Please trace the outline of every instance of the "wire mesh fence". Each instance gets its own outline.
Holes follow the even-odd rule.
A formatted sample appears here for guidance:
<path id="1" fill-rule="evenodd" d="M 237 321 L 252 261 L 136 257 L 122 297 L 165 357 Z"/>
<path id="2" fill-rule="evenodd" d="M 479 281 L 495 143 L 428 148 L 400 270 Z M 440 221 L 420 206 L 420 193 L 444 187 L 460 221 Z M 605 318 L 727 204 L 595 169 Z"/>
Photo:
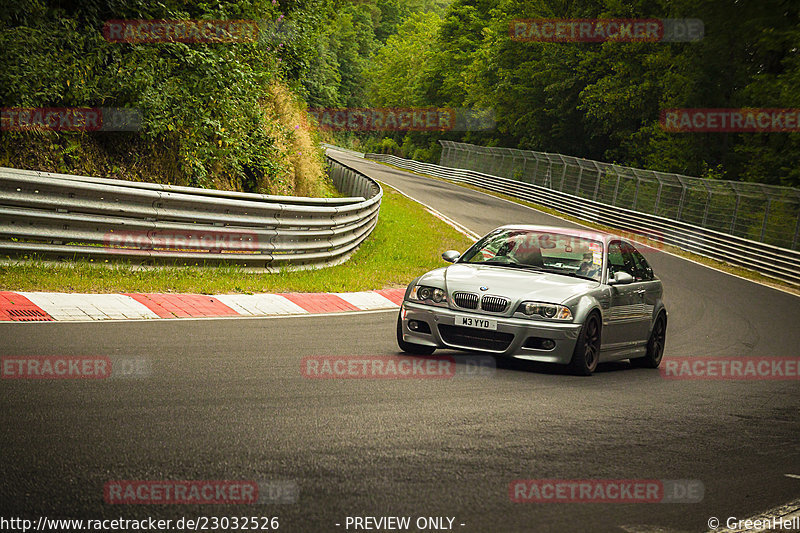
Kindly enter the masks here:
<path id="1" fill-rule="evenodd" d="M 614 206 L 646 213 L 794 250 L 800 249 L 800 189 L 751 183 L 707 179 L 634 168 L 557 154 L 496 147 L 487 147 L 441 140 L 442 150 L 440 166 L 467 169 L 537 185 Z"/>

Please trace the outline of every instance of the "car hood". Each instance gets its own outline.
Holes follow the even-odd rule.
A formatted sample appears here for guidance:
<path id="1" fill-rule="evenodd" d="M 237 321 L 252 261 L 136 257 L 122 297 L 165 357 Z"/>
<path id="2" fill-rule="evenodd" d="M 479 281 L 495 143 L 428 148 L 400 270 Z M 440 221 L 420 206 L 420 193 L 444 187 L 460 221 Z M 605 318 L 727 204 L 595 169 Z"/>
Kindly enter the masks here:
<path id="1" fill-rule="evenodd" d="M 457 264 L 429 272 L 419 279 L 417 283 L 438 286 L 445 286 L 448 294 L 459 291 L 508 297 L 513 303 L 529 300 L 553 303 L 561 303 L 578 294 L 584 293 L 598 286 L 599 282 L 549 273 L 495 266 L 475 264 Z M 486 291 L 480 288 L 487 287 Z"/>

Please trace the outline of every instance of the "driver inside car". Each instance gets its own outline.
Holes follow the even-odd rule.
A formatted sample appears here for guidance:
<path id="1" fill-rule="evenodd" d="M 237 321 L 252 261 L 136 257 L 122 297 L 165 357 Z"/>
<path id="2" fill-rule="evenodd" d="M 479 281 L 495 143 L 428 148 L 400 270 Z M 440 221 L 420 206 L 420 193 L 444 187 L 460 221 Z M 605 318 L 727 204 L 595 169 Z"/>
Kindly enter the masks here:
<path id="1" fill-rule="evenodd" d="M 597 274 L 599 270 L 599 265 L 596 265 L 593 261 L 593 256 L 592 252 L 587 252 L 583 254 L 583 260 L 577 271 L 577 275 L 594 278 Z"/>

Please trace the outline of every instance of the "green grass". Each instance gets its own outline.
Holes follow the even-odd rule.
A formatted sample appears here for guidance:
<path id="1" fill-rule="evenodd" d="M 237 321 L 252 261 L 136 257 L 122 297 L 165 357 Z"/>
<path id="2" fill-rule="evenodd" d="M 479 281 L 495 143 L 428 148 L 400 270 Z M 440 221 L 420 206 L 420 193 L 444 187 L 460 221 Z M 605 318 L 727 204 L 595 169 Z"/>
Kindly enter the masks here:
<path id="1" fill-rule="evenodd" d="M 0 290 L 107 293 L 124 292 L 172 292 L 213 294 L 275 292 L 343 292 L 403 287 L 412 279 L 428 270 L 446 265 L 439 254 L 448 249 L 466 250 L 472 241 L 429 213 L 421 206 L 384 185 L 384 195 L 377 226 L 370 236 L 346 263 L 318 270 L 271 273 L 253 273 L 234 266 L 204 267 L 169 267 L 145 269 L 123 264 L 99 264 L 84 260 L 60 263 L 30 259 L 15 260 L 0 266 Z"/>
<path id="2" fill-rule="evenodd" d="M 722 271 L 755 281 L 759 283 L 800 295 L 800 286 L 762 274 L 758 272 L 693 253 L 662 242 L 636 235 L 635 240 L 656 249 L 665 251 L 673 254 Z M 612 227 L 583 220 L 560 212 L 554 209 L 510 196 L 481 188 L 470 184 L 459 183 L 427 174 L 407 170 L 391 164 L 374 161 L 383 165 L 431 179 L 442 181 L 487 194 L 536 209 L 542 212 L 604 232 L 613 233 L 620 231 Z"/>

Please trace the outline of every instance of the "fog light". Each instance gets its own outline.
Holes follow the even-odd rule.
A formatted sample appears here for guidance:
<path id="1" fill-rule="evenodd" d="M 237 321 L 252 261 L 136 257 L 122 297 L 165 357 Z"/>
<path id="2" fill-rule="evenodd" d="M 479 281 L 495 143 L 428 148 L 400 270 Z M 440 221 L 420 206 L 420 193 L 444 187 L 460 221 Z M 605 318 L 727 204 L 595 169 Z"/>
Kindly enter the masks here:
<path id="1" fill-rule="evenodd" d="M 413 331 L 417 331 L 419 328 L 419 323 L 415 320 L 411 320 L 408 322 L 408 326 L 409 330 Z"/>
<path id="2" fill-rule="evenodd" d="M 544 350 L 548 351 L 553 349 L 556 345 L 555 341 L 551 339 L 536 337 L 528 337 L 523 345 L 525 348 L 529 348 L 539 350 Z"/>

